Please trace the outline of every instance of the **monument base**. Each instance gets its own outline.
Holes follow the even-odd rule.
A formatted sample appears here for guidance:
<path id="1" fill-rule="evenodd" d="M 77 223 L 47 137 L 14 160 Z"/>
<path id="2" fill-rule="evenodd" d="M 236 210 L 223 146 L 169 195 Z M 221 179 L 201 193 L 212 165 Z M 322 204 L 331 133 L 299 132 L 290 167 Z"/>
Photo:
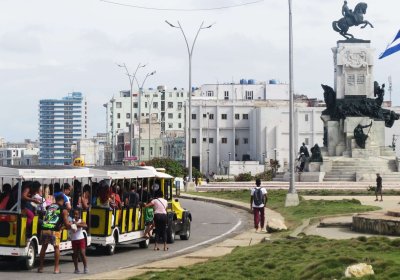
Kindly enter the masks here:
<path id="1" fill-rule="evenodd" d="M 286 195 L 285 206 L 285 207 L 289 207 L 298 206 L 299 204 L 299 198 L 298 193 L 289 193 Z"/>

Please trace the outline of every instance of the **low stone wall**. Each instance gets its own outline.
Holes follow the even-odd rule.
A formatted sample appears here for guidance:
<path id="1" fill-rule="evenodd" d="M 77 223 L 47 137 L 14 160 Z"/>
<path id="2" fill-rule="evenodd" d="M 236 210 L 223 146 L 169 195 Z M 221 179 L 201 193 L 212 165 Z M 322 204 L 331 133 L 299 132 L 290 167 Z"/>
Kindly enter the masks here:
<path id="1" fill-rule="evenodd" d="M 387 215 L 383 213 L 381 214 L 360 214 L 353 216 L 352 229 L 353 231 L 365 233 L 386 235 L 395 236 L 400 236 L 400 218 Z"/>

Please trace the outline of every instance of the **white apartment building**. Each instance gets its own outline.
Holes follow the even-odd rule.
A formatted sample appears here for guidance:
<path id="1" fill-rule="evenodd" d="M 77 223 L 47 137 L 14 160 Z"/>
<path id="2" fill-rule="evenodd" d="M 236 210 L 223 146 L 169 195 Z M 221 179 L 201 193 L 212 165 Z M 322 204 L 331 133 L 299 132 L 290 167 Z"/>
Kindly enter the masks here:
<path id="1" fill-rule="evenodd" d="M 4 148 L 0 148 L 0 166 L 10 166 L 33 165 L 38 165 L 39 161 L 38 162 L 39 150 L 40 149 L 32 147 L 20 148 L 10 147 L 6 147 Z"/>
<path id="2" fill-rule="evenodd" d="M 258 161 L 262 163 L 269 162 L 269 159 L 276 159 L 280 161 L 282 168 L 287 164 L 289 155 L 289 108 L 286 101 L 260 100 L 246 100 L 242 101 L 236 100 L 214 100 L 196 99 L 192 105 L 192 138 L 191 143 L 192 147 L 193 165 L 204 173 L 226 174 L 229 169 L 229 161 Z M 323 122 L 319 119 L 324 108 L 318 107 L 310 107 L 304 102 L 297 102 L 295 110 L 295 123 L 296 132 L 295 145 L 299 147 L 303 141 L 310 147 L 317 143 L 323 147 Z"/>
<path id="3" fill-rule="evenodd" d="M 175 134 L 179 132 L 183 133 L 185 125 L 185 111 L 184 106 L 187 99 L 187 92 L 183 89 L 174 88 L 170 90 L 164 86 L 160 86 L 156 89 L 150 88 L 142 92 L 140 97 L 138 92 L 134 92 L 132 96 L 132 103 L 133 139 L 139 139 L 139 127 L 141 127 L 141 131 L 140 135 L 141 139 L 148 139 L 148 134 L 143 129 L 149 124 L 142 121 L 149 120 L 149 114 L 151 117 L 151 122 L 156 122 L 161 127 L 157 136 L 152 132 L 150 142 L 153 139 L 161 139 L 162 136 Z M 108 103 L 104 104 L 106 108 L 107 122 L 107 130 L 108 140 L 112 148 L 116 146 L 116 138 L 118 134 L 129 132 L 131 120 L 131 97 L 129 91 L 121 91 L 118 96 L 114 96 Z M 140 157 L 139 153 L 143 151 L 144 155 L 148 154 L 148 140 L 140 141 L 140 147 L 138 146 L 139 141 L 133 140 L 136 144 L 133 148 L 133 155 L 126 155 L 129 156 Z M 154 156 L 159 153 L 157 146 L 153 152 Z M 139 111 L 142 119 L 139 126 Z M 113 156 L 113 162 L 117 158 Z"/>

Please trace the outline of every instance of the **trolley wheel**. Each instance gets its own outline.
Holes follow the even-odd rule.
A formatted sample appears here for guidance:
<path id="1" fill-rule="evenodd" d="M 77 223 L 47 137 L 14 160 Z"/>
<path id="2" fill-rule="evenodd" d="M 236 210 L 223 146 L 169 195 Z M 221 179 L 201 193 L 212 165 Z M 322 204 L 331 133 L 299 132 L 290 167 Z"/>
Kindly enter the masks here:
<path id="1" fill-rule="evenodd" d="M 191 233 L 191 223 L 190 219 L 187 219 L 186 224 L 186 229 L 183 235 L 182 233 L 180 236 L 181 241 L 182 240 L 189 240 Z"/>

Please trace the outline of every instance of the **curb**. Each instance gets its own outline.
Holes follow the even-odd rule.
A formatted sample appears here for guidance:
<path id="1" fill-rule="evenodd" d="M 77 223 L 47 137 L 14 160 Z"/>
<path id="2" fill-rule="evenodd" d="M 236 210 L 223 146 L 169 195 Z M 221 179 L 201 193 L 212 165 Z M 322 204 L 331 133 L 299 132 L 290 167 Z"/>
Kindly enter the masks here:
<path id="1" fill-rule="evenodd" d="M 246 211 L 247 212 L 251 213 L 251 212 L 248 207 L 239 204 L 234 201 L 224 201 L 212 198 L 193 195 L 192 195 L 182 194 L 178 197 L 184 199 L 188 199 L 200 201 L 204 202 L 217 204 L 229 207 L 231 207 Z"/>

